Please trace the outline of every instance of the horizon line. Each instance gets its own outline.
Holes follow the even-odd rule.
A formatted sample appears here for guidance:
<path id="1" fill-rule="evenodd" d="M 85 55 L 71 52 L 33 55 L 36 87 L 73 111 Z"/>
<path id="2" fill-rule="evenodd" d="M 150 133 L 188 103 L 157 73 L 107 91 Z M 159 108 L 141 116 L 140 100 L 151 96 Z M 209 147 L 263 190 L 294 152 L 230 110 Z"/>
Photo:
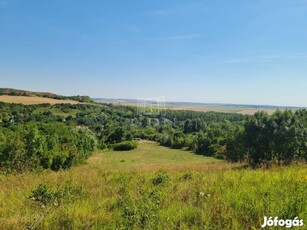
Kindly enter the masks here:
<path id="1" fill-rule="evenodd" d="M 177 104 L 192 104 L 205 105 L 209 105 L 213 106 L 215 105 L 219 106 L 223 105 L 230 106 L 237 106 L 244 107 L 242 106 L 263 107 L 284 108 L 303 109 L 307 109 L 307 106 L 303 106 L 287 105 L 282 105 L 262 104 L 234 103 L 212 102 L 203 102 L 183 101 L 165 101 L 165 103 L 170 104 L 176 103 Z M 105 99 L 108 100 L 128 100 L 137 102 L 138 99 L 132 98 L 117 98 L 97 97 L 92 97 L 93 100 Z M 151 101 L 153 100 L 149 100 L 147 101 Z"/>

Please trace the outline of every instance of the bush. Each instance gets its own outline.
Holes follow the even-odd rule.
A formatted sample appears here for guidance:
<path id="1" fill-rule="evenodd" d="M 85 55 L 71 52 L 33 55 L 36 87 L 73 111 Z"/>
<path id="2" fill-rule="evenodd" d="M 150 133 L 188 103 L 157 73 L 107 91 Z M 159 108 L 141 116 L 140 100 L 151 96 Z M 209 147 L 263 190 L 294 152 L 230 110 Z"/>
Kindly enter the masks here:
<path id="1" fill-rule="evenodd" d="M 51 169 L 56 171 L 62 169 L 69 169 L 71 166 L 80 164 L 89 157 L 91 153 L 95 150 L 96 144 L 95 136 L 89 131 L 76 131 L 72 128 L 60 123 L 49 123 L 45 124 L 39 123 L 28 123 L 24 125 L 16 125 L 5 129 L 0 127 L 0 170 L 6 172 L 20 172 L 30 170 L 34 170 L 42 168 L 47 169 Z"/>
<path id="2" fill-rule="evenodd" d="M 192 180 L 193 178 L 193 174 L 190 172 L 186 172 L 188 173 L 184 173 L 180 178 L 180 180 L 185 181 Z"/>
<path id="3" fill-rule="evenodd" d="M 36 189 L 32 191 L 30 196 L 29 197 L 30 199 L 34 201 L 39 205 L 44 205 L 44 206 L 53 204 L 55 206 L 59 206 L 63 203 L 65 203 L 73 201 L 80 197 L 82 192 L 82 189 L 73 185 L 71 181 L 66 181 L 64 185 L 55 189 L 54 189 L 47 184 L 45 183 L 41 183 Z"/>
<path id="4" fill-rule="evenodd" d="M 39 185 L 37 189 L 33 190 L 29 198 L 37 202 L 38 202 L 39 205 L 46 205 L 56 201 L 58 198 L 56 193 L 46 184 L 43 183 Z"/>
<path id="5" fill-rule="evenodd" d="M 170 179 L 168 174 L 167 173 L 163 171 L 159 171 L 158 174 L 157 172 L 154 178 L 152 178 L 152 182 L 154 186 L 155 184 L 155 186 L 164 184 L 170 180 L 168 179 Z"/>
<path id="6" fill-rule="evenodd" d="M 116 151 L 129 151 L 137 148 L 138 144 L 137 141 L 126 141 L 124 142 L 118 143 L 113 145 L 113 149 Z"/>

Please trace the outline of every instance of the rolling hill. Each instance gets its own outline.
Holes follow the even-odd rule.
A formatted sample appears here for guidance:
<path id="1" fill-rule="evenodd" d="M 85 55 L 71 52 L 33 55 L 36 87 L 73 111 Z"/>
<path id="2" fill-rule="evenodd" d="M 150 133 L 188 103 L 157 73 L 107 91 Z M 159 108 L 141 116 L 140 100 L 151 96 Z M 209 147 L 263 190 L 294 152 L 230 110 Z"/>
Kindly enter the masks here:
<path id="1" fill-rule="evenodd" d="M 93 101 L 90 97 L 86 96 L 66 96 L 58 95 L 53 93 L 45 92 L 35 92 L 31 91 L 23 90 L 8 88 L 0 88 L 0 101 L 8 103 L 17 103 L 29 105 L 32 104 L 42 104 L 46 103 L 51 104 L 64 104 L 69 103 L 67 104 L 88 103 L 92 103 Z"/>

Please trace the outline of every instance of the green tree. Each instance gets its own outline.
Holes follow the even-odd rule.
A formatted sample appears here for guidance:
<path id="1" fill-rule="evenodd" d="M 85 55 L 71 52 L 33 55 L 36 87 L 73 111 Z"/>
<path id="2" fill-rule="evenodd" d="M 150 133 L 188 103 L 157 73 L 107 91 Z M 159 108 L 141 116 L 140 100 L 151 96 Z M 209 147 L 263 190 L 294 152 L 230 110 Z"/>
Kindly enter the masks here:
<path id="1" fill-rule="evenodd" d="M 258 112 L 248 120 L 245 126 L 245 145 L 247 150 L 249 163 L 253 166 L 259 165 L 263 163 L 269 163 L 273 159 L 272 136 L 272 129 L 269 115 L 264 112 Z"/>
<path id="2" fill-rule="evenodd" d="M 5 144 L 4 146 L 2 143 L 2 151 L 0 154 L 0 164 L 4 170 L 9 172 L 14 171 L 20 172 L 25 170 L 27 167 L 26 163 L 25 165 L 27 159 L 26 154 L 25 144 L 19 135 L 10 131 L 6 133 Z"/>

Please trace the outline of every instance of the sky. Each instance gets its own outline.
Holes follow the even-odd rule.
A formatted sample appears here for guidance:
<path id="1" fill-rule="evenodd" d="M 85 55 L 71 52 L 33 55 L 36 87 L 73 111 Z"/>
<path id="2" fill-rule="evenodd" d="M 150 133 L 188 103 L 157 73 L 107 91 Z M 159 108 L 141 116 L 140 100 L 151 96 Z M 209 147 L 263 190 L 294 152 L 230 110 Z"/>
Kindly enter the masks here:
<path id="1" fill-rule="evenodd" d="M 9 87 L 37 91 L 46 91 L 66 95 L 88 95 L 92 97 L 113 98 L 148 98 L 164 96 L 167 101 L 275 105 L 298 106 L 307 106 L 307 0 L 154 0 L 10 0 L 0 0 L 0 88 Z"/>

